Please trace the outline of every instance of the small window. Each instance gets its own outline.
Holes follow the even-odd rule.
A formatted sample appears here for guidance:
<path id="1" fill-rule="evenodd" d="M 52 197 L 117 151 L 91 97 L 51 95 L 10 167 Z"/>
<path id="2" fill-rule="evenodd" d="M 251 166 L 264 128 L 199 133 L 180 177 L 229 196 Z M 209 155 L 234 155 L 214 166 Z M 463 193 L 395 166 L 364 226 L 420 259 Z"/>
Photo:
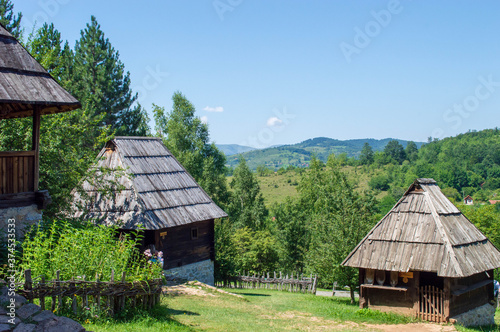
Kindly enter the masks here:
<path id="1" fill-rule="evenodd" d="M 198 229 L 196 228 L 191 228 L 191 238 L 192 240 L 197 239 L 198 239 Z"/>

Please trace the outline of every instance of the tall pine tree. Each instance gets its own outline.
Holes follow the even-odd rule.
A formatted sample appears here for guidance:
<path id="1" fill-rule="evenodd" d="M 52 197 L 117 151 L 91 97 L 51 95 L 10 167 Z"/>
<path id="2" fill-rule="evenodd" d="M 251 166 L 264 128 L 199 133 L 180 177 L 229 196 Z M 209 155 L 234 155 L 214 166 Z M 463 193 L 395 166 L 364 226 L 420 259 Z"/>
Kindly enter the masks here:
<path id="1" fill-rule="evenodd" d="M 139 105 L 133 106 L 138 94 L 133 94 L 130 86 L 131 82 L 129 72 L 125 72 L 124 65 L 119 58 L 119 52 L 114 49 L 109 41 L 105 36 L 95 17 L 91 16 L 91 21 L 81 33 L 81 37 L 77 42 L 74 50 L 73 85 L 71 92 L 81 101 L 83 108 L 95 115 L 103 115 L 101 125 L 110 127 L 115 130 L 117 135 L 130 135 L 134 136 L 147 134 L 147 114 Z"/>

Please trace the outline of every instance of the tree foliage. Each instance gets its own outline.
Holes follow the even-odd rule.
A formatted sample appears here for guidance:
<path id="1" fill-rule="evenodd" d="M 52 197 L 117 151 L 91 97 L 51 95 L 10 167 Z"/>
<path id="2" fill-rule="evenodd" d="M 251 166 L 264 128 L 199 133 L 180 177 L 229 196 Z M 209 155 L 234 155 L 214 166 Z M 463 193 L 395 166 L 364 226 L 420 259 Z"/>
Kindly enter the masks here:
<path id="1" fill-rule="evenodd" d="M 384 153 L 390 157 L 399 164 L 400 164 L 405 160 L 406 156 L 405 151 L 402 145 L 396 140 L 390 140 L 384 149 Z"/>
<path id="2" fill-rule="evenodd" d="M 231 193 L 228 208 L 229 214 L 233 224 L 238 228 L 248 227 L 251 229 L 255 230 L 264 228 L 264 223 L 267 216 L 268 212 L 265 206 L 263 197 L 258 183 L 254 175 L 248 167 L 244 158 L 240 158 L 240 162 L 233 172 L 233 178 L 230 184 L 232 190 Z"/>
<path id="3" fill-rule="evenodd" d="M 360 163 L 363 165 L 369 165 L 373 163 L 374 161 L 374 153 L 372 147 L 368 144 L 370 143 L 364 143 L 363 147 L 361 151 L 360 158 Z"/>
<path id="4" fill-rule="evenodd" d="M 22 33 L 21 21 L 22 17 L 22 13 L 17 13 L 17 15 L 14 14 L 13 5 L 10 0 L 0 0 L 0 23 L 15 37 L 19 39 Z"/>
<path id="5" fill-rule="evenodd" d="M 71 72 L 72 84 L 70 90 L 80 101 L 84 109 L 96 116 L 102 115 L 100 126 L 108 126 L 115 130 L 117 135 L 136 136 L 143 136 L 147 134 L 147 115 L 140 105 L 133 106 L 138 94 L 133 94 L 130 86 L 131 82 L 129 72 L 125 72 L 124 65 L 119 58 L 119 52 L 113 48 L 108 38 L 106 38 L 96 18 L 92 15 L 91 20 L 80 33 L 80 39 L 76 42 Z"/>
<path id="6" fill-rule="evenodd" d="M 214 144 L 209 142 L 209 133 L 207 124 L 202 123 L 200 119 L 195 115 L 196 109 L 187 98 L 179 92 L 175 92 L 172 98 L 173 102 L 173 107 L 170 113 L 166 115 L 164 107 L 153 105 L 153 111 L 155 123 L 156 135 L 163 138 L 164 144 L 216 203 L 224 207 L 228 198 L 228 194 L 225 176 L 225 156 Z"/>
<path id="7" fill-rule="evenodd" d="M 343 286 L 348 286 L 351 290 L 351 300 L 354 301 L 354 291 L 358 284 L 358 270 L 340 265 L 373 225 L 375 210 L 374 202 L 356 193 L 346 176 L 333 164 L 329 162 L 326 168 L 322 167 L 317 160 L 313 159 L 309 172 L 302 179 L 299 187 L 301 203 L 309 208 L 311 236 L 311 240 L 307 257 L 307 266 L 310 271 L 319 274 L 322 283 L 330 284 L 336 281 Z"/>

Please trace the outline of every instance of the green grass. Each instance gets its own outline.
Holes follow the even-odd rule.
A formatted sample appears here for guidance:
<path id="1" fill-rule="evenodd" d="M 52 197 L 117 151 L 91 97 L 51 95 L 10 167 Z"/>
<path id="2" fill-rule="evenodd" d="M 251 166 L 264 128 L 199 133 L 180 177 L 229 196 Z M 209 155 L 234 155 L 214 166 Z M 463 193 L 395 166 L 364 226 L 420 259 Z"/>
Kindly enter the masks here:
<path id="1" fill-rule="evenodd" d="M 359 309 L 358 304 L 350 304 L 350 298 L 316 296 L 308 294 L 300 294 L 261 289 L 226 289 L 240 296 L 217 292 L 208 288 L 196 286 L 188 286 L 194 290 L 203 294 L 191 294 L 171 295 L 163 297 L 161 304 L 148 312 L 138 311 L 123 314 L 122 319 L 112 320 L 98 324 L 83 324 L 87 330 L 108 332 L 129 331 L 243 331 L 308 331 L 323 330 L 348 331 L 363 331 L 372 330 L 378 324 L 404 324 L 418 322 L 415 318 L 389 313 L 366 309 Z M 488 331 L 500 331 L 498 326 L 480 329 L 457 327 L 458 331 L 465 332 Z M 500 322 L 500 311 L 497 311 L 496 322 Z"/>

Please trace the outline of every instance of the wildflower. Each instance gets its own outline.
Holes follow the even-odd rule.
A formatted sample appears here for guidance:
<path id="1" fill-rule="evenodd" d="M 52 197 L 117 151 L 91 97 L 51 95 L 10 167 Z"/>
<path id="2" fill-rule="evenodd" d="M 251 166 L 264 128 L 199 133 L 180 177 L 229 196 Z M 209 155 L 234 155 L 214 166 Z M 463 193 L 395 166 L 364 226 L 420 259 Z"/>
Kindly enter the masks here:
<path id="1" fill-rule="evenodd" d="M 85 323 L 88 324 L 90 323 L 90 320 L 88 319 L 86 319 Z"/>

